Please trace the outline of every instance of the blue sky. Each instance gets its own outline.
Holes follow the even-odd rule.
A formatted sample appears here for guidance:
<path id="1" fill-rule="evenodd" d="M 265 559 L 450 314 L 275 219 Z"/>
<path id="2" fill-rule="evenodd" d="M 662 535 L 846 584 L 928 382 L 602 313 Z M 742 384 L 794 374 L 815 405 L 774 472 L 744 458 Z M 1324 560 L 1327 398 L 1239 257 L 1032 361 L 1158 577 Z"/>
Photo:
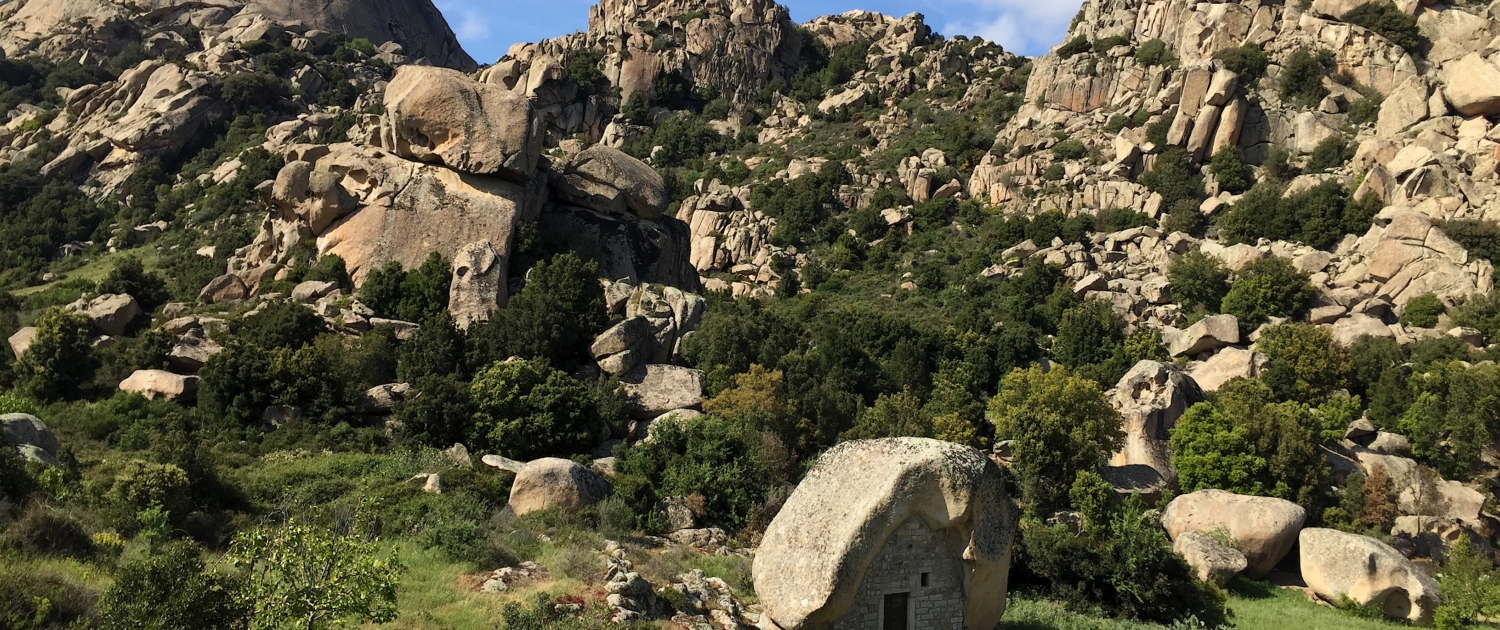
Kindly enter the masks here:
<path id="1" fill-rule="evenodd" d="M 865 9 L 898 16 L 920 11 L 926 16 L 928 24 L 943 34 L 980 36 L 998 42 L 1008 50 L 1029 55 L 1041 54 L 1062 40 L 1069 22 L 1081 4 L 1079 0 L 779 0 L 791 9 L 793 19 L 800 23 L 821 15 L 841 13 L 853 9 Z M 433 0 L 449 22 L 467 51 L 480 63 L 492 63 L 505 53 L 513 43 L 536 41 L 586 29 L 588 10 L 597 0 Z"/>

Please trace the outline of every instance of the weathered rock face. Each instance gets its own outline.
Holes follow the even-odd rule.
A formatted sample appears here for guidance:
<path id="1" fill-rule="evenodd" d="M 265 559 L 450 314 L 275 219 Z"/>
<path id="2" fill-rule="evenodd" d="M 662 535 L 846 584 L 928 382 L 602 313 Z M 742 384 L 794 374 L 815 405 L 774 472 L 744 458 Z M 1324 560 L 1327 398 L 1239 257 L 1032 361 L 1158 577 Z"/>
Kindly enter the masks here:
<path id="1" fill-rule="evenodd" d="M 1177 537 L 1173 545 L 1173 550 L 1180 554 L 1195 571 L 1199 581 L 1210 582 L 1222 586 L 1246 569 L 1248 563 L 1245 555 L 1233 548 L 1226 546 L 1204 534 L 1197 531 L 1188 531 Z"/>
<path id="2" fill-rule="evenodd" d="M 399 43 L 402 55 L 417 63 L 441 66 L 469 73 L 477 69 L 477 64 L 462 48 L 443 15 L 429 0 L 247 0 L 245 12 L 255 11 L 279 22 L 299 22 L 307 28 L 346 33 L 351 38 L 364 38 L 379 46 L 388 42 Z"/>
<path id="3" fill-rule="evenodd" d="M 687 291 L 698 291 L 699 278 L 696 270 L 689 264 L 690 242 L 688 226 L 676 218 L 664 216 L 654 220 L 611 217 L 582 207 L 550 205 L 541 216 L 539 228 L 544 237 L 557 239 L 582 256 L 599 262 L 601 277 L 614 280 L 625 280 L 632 284 L 651 283 L 668 285 Z"/>
<path id="4" fill-rule="evenodd" d="M 515 181 L 525 181 L 534 173 L 540 153 L 542 138 L 534 110 L 526 99 L 496 85 L 477 82 L 466 75 L 448 69 L 404 65 L 392 80 L 385 93 L 386 116 L 382 124 L 382 143 L 402 157 L 418 161 L 440 163 L 454 170 L 479 175 L 496 175 Z"/>
<path id="5" fill-rule="evenodd" d="M 702 371 L 671 365 L 643 365 L 622 376 L 625 393 L 633 399 L 635 416 L 639 418 L 653 418 L 670 411 L 695 407 L 702 403 L 706 377 Z"/>
<path id="6" fill-rule="evenodd" d="M 20 329 L 8 338 L 8 343 L 16 359 L 19 359 L 29 348 L 36 335 L 36 327 L 25 327 Z"/>
<path id="7" fill-rule="evenodd" d="M 600 145 L 595 145 L 583 151 L 568 165 L 556 186 L 558 192 L 572 202 L 606 214 L 622 215 L 627 211 L 637 217 L 644 219 L 655 219 L 662 216 L 668 201 L 665 185 L 661 176 L 649 166 L 617 149 Z"/>
<path id="8" fill-rule="evenodd" d="M 1154 361 L 1141 361 L 1126 374 L 1109 394 L 1111 403 L 1122 416 L 1126 439 L 1124 446 L 1111 460 L 1111 466 L 1143 465 L 1151 467 L 1168 479 L 1176 478 L 1171 466 L 1170 433 L 1190 405 L 1204 400 L 1203 394 L 1192 379 L 1169 365 Z"/>
<path id="9" fill-rule="evenodd" d="M 116 336 L 123 335 L 130 323 L 142 314 L 142 308 L 132 296 L 123 294 L 106 294 L 87 300 L 80 300 L 70 305 L 70 309 L 80 313 L 91 320 L 97 329 L 107 335 Z"/>
<path id="10" fill-rule="evenodd" d="M 197 376 L 184 376 L 161 370 L 138 370 L 119 384 L 119 389 L 124 392 L 137 393 L 149 399 L 179 400 L 189 402 L 196 397 L 199 382 Z"/>
<path id="11" fill-rule="evenodd" d="M 527 463 L 516 476 L 510 494 L 509 505 L 518 516 L 548 508 L 554 508 L 567 512 L 572 512 L 603 500 L 613 493 L 612 485 L 600 475 L 573 461 L 554 458 L 544 458 Z"/>
<path id="12" fill-rule="evenodd" d="M 1355 461 L 1367 475 L 1379 468 L 1389 477 L 1396 494 L 1397 507 L 1402 514 L 1447 518 L 1481 530 L 1487 530 L 1486 518 L 1482 514 L 1485 495 L 1457 481 L 1443 479 L 1437 472 L 1422 466 L 1410 458 L 1383 454 L 1359 448 L 1353 451 Z"/>
<path id="13" fill-rule="evenodd" d="M 507 259 L 498 253 L 493 244 L 487 240 L 465 245 L 454 255 L 449 296 L 449 310 L 460 329 L 467 329 L 475 323 L 488 321 L 495 311 L 506 304 Z"/>
<path id="14" fill-rule="evenodd" d="M 1302 576 L 1309 588 L 1330 601 L 1337 602 L 1346 598 L 1361 606 L 1378 605 L 1387 618 L 1404 619 L 1420 625 L 1430 624 L 1435 610 L 1441 602 L 1437 583 L 1390 546 L 1368 537 L 1330 529 L 1311 528 L 1301 531 L 1299 538 Z"/>
<path id="15" fill-rule="evenodd" d="M 54 454 L 59 450 L 60 444 L 54 433 L 43 421 L 33 415 L 21 413 L 0 414 L 0 433 L 6 444 L 15 447 L 27 445 L 34 446 Z"/>
<path id="16" fill-rule="evenodd" d="M 1210 489 L 1179 496 L 1168 504 L 1162 514 L 1162 524 L 1173 541 L 1189 531 L 1210 532 L 1221 528 L 1227 531 L 1247 560 L 1245 574 L 1258 578 L 1271 570 L 1293 548 L 1306 517 L 1306 510 L 1292 502 L 1269 497 L 1246 496 Z"/>
<path id="17" fill-rule="evenodd" d="M 770 622 L 785 630 L 831 627 L 852 610 L 876 610 L 884 593 L 880 589 L 897 553 L 920 553 L 923 563 L 934 567 L 933 599 L 948 598 L 948 602 L 934 603 L 933 609 L 954 627 L 994 628 L 1004 613 L 1015 522 L 1001 469 L 978 451 L 953 444 L 918 438 L 847 441 L 824 453 L 768 528 L 753 567 L 754 586 Z"/>
<path id="18" fill-rule="evenodd" d="M 1269 359 L 1263 354 L 1246 349 L 1234 348 L 1225 348 L 1208 360 L 1196 365 L 1191 372 L 1191 377 L 1204 392 L 1214 392 L 1234 378 L 1258 378 L 1269 365 Z"/>
<path id="19" fill-rule="evenodd" d="M 1209 316 L 1182 331 L 1163 335 L 1169 350 L 1173 356 L 1191 356 L 1239 343 L 1240 335 L 1237 319 L 1232 315 Z"/>

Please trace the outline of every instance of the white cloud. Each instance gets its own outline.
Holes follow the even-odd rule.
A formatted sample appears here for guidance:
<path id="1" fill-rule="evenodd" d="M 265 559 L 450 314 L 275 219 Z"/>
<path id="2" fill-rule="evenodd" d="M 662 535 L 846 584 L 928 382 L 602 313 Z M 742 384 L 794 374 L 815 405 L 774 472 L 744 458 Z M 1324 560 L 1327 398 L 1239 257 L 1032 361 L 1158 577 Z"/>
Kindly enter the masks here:
<path id="1" fill-rule="evenodd" d="M 467 2 L 460 0 L 437 1 L 436 5 L 448 20 L 458 38 L 462 41 L 473 41 L 487 38 L 492 34 L 492 30 L 485 14 Z"/>
<path id="2" fill-rule="evenodd" d="M 1068 26 L 1082 4 L 1061 0 L 967 0 L 970 17 L 950 21 L 941 30 L 946 33 L 976 35 L 997 42 L 1008 50 L 1022 54 L 1041 54 L 1062 41 Z"/>

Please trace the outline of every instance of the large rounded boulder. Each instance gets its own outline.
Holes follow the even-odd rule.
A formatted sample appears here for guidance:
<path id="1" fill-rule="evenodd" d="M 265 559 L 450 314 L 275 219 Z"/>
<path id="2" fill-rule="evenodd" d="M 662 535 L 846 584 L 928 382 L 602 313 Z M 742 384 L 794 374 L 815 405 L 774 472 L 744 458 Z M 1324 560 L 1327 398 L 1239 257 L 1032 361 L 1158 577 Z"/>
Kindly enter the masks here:
<path id="1" fill-rule="evenodd" d="M 597 473 L 573 461 L 556 458 L 543 458 L 528 463 L 521 469 L 513 483 L 508 504 L 518 516 L 549 508 L 556 508 L 565 512 L 571 512 L 598 503 L 612 494 L 613 489 L 609 482 Z"/>
<path id="2" fill-rule="evenodd" d="M 400 68 L 385 91 L 386 123 L 382 129 L 382 143 L 401 157 L 419 161 L 440 163 L 456 171 L 480 175 L 496 175 L 515 181 L 527 181 L 535 171 L 541 151 L 542 131 L 533 107 L 526 99 L 497 85 L 480 83 L 460 72 L 441 68 L 408 65 Z"/>
<path id="3" fill-rule="evenodd" d="M 1418 625 L 1430 625 L 1435 609 L 1441 603 L 1438 584 L 1394 548 L 1369 537 L 1331 529 L 1309 528 L 1300 533 L 1300 561 L 1302 576 L 1307 586 L 1323 598 L 1336 603 L 1347 600 L 1361 606 L 1378 606 L 1387 618 L 1407 620 Z"/>
<path id="4" fill-rule="evenodd" d="M 950 443 L 916 437 L 843 442 L 821 457 L 767 529 L 753 566 L 754 587 L 765 612 L 761 627 L 788 630 L 835 627 L 837 621 L 861 623 L 901 591 L 899 605 L 926 612 L 919 627 L 995 628 L 1004 613 L 1015 521 L 1001 469 L 980 451 Z"/>
<path id="5" fill-rule="evenodd" d="M 1248 561 L 1244 573 L 1254 578 L 1265 575 L 1291 551 L 1306 519 L 1306 510 L 1295 503 L 1277 498 L 1240 495 L 1215 489 L 1194 492 L 1177 497 L 1167 505 L 1162 514 L 1162 525 L 1174 541 L 1187 532 L 1211 533 L 1222 530 L 1231 538 Z"/>

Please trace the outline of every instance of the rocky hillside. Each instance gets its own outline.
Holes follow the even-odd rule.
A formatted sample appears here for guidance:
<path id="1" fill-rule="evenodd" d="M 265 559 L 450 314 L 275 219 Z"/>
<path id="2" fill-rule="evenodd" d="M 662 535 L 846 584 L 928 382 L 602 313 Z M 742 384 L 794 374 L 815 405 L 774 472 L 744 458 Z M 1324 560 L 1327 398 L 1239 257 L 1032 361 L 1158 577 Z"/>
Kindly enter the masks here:
<path id="1" fill-rule="evenodd" d="M 1089 0 L 1051 53 L 1026 59 L 983 39 L 937 34 L 923 18 L 855 11 L 798 24 L 770 0 L 600 1 L 579 33 L 516 47 L 479 69 L 429 2 L 14 0 L 0 6 L 0 290 L 0 330 L 11 346 L 0 373 L 6 439 L 30 464 L 0 456 L 0 543 L 29 568 L 71 553 L 125 584 L 151 564 L 218 553 L 237 562 L 311 520 L 366 514 L 386 543 L 362 549 L 444 563 L 457 599 L 488 611 L 510 590 L 552 594 L 532 608 L 505 608 L 503 626 L 567 614 L 580 624 L 643 622 L 719 628 L 795 628 L 844 614 L 867 582 L 842 567 L 872 562 L 887 536 L 921 536 L 937 520 L 958 567 L 970 536 L 984 552 L 984 602 L 1043 600 L 1141 622 L 1219 624 L 1260 580 L 1303 588 L 1316 599 L 1416 623 L 1471 623 L 1500 603 L 1454 590 L 1492 578 L 1500 457 L 1494 258 L 1500 255 L 1499 19 L 1485 6 L 1321 0 L 1297 3 Z M 0 572 L 0 603 L 61 624 L 166 615 L 111 588 L 48 612 L 26 608 L 46 584 Z M 222 592 L 258 625 L 279 613 L 253 605 L 268 573 L 233 569 Z M 342 616 L 384 622 L 401 610 L 388 583 Z M 776 563 L 818 567 L 820 605 L 783 601 L 804 586 Z M 842 516 L 826 509 L 874 478 L 889 487 Z M 967 613 L 989 625 L 1006 611 L 973 598 Z M 94 582 L 66 573 L 55 580 L 86 595 Z M 36 532 L 77 532 L 61 543 Z"/>

